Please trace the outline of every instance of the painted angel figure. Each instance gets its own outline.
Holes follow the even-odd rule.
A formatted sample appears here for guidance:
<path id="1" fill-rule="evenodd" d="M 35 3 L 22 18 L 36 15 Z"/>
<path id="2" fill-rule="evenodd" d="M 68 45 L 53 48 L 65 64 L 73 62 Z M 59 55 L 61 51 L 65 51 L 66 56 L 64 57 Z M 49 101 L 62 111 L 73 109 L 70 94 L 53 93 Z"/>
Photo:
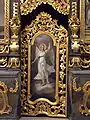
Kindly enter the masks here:
<path id="1" fill-rule="evenodd" d="M 48 46 L 48 48 L 45 43 L 43 43 L 38 46 L 40 47 L 36 47 L 36 56 L 33 62 L 31 63 L 35 63 L 36 60 L 38 60 L 38 73 L 34 78 L 34 79 L 41 80 L 42 80 L 42 85 L 48 84 L 49 82 L 49 76 L 50 74 L 55 72 L 54 65 L 54 53 L 52 49 L 50 47 L 50 42 Z M 49 57 L 53 58 L 51 60 L 52 63 L 53 61 L 52 65 L 47 64 L 46 56 L 49 52 Z"/>

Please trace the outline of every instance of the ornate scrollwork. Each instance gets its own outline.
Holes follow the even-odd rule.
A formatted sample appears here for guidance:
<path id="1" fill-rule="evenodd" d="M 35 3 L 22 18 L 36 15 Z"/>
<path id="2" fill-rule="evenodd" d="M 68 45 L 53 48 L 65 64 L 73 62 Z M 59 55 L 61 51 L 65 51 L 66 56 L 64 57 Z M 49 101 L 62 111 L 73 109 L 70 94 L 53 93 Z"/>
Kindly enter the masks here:
<path id="1" fill-rule="evenodd" d="M 4 45 L 0 44 L 0 54 L 10 53 L 9 52 L 9 45 Z"/>
<path id="2" fill-rule="evenodd" d="M 67 31 L 62 25 L 58 26 L 56 20 L 52 20 L 51 15 L 47 14 L 48 13 L 41 12 L 36 18 L 36 19 L 32 21 L 32 22 L 28 27 L 27 25 L 23 31 L 22 30 L 21 43 L 21 50 L 22 68 L 22 95 L 21 93 L 22 101 L 21 99 L 22 105 L 22 114 L 27 115 L 32 115 L 34 116 L 40 114 L 45 114 L 49 116 L 60 116 L 64 117 L 67 116 L 66 107 L 67 109 L 67 79 L 67 49 L 65 48 L 69 48 L 67 46 L 68 41 L 67 38 Z M 35 38 L 40 34 L 44 34 L 48 35 L 52 38 L 53 42 L 53 45 L 56 46 L 57 51 L 56 54 L 56 90 L 55 97 L 56 101 L 54 102 L 52 102 L 46 98 L 39 98 L 33 101 L 31 100 L 30 85 L 30 77 L 31 71 L 30 73 L 31 67 L 30 61 L 31 51 L 32 44 L 33 46 L 35 42 Z"/>
<path id="3" fill-rule="evenodd" d="M 69 67 L 72 68 L 80 68 L 80 57 L 73 57 L 69 62 Z"/>
<path id="4" fill-rule="evenodd" d="M 20 20 L 18 16 L 13 16 L 13 17 L 10 21 L 10 27 L 13 33 L 13 36 L 10 37 L 15 39 L 16 38 L 18 38 L 18 32 L 20 28 Z"/>
<path id="5" fill-rule="evenodd" d="M 81 91 L 82 89 L 83 88 L 79 87 L 77 89 L 76 78 L 73 78 L 73 90 L 77 92 Z"/>
<path id="6" fill-rule="evenodd" d="M 79 57 L 73 57 L 69 62 L 69 67 L 72 68 L 77 68 L 81 69 L 82 68 L 86 69 L 90 67 L 90 60 L 85 58 L 83 59 L 82 59 Z"/>
<path id="7" fill-rule="evenodd" d="M 80 52 L 83 53 L 90 54 L 90 45 L 84 43 L 84 45 L 83 43 L 80 47 Z"/>
<path id="8" fill-rule="evenodd" d="M 83 99 L 83 103 L 84 104 L 80 105 L 79 110 L 81 114 L 85 114 L 86 116 L 89 115 L 90 115 L 90 106 L 88 109 L 88 105 L 90 102 L 90 81 L 87 81 L 84 85 L 82 89 L 83 89 L 84 94 Z"/>
<path id="9" fill-rule="evenodd" d="M 58 1 L 54 0 L 26 0 L 25 2 L 21 4 L 20 9 L 21 9 L 21 13 L 22 15 L 26 15 L 30 12 L 31 13 L 35 8 L 36 10 L 36 6 L 37 7 L 43 3 L 43 4 L 47 4 L 46 3 L 50 5 L 56 10 L 60 13 L 65 14 L 63 15 L 69 14 L 69 7 L 70 9 L 69 1 L 65 0 L 60 0 L 62 1 L 56 0 Z"/>
<path id="10" fill-rule="evenodd" d="M 18 91 L 19 85 L 18 80 L 16 80 L 16 85 L 14 89 L 12 88 L 11 88 L 8 90 L 12 93 L 16 93 Z"/>
<path id="11" fill-rule="evenodd" d="M 15 57 L 9 57 L 11 58 L 5 57 L 0 57 L 0 67 L 3 68 L 7 67 L 8 69 L 8 67 L 11 68 L 19 68 L 20 66 L 20 62 L 19 58 Z"/>
<path id="12" fill-rule="evenodd" d="M 7 88 L 7 84 L 6 86 L 5 83 L 0 81 L 0 114 L 8 114 L 12 111 L 12 107 L 10 106 L 8 102 L 9 102 L 8 99 L 8 95 L 7 97 L 8 92 L 15 93 L 18 91 L 19 84 L 18 86 L 18 80 L 16 80 L 16 84 L 15 89 L 11 88 Z"/>
<path id="13" fill-rule="evenodd" d="M 9 58 L 8 63 L 8 67 L 11 68 L 19 68 L 20 66 L 20 62 L 19 58 L 14 57 L 10 57 L 12 58 Z"/>
<path id="14" fill-rule="evenodd" d="M 12 107 L 8 104 L 8 98 L 7 93 L 8 89 L 4 82 L 1 82 L 0 80 L 0 114 L 8 114 L 12 111 Z"/>
<path id="15" fill-rule="evenodd" d="M 87 116 L 87 115 L 90 115 L 90 108 L 88 108 L 88 105 L 90 105 L 89 103 L 90 103 L 90 81 L 87 81 L 82 87 L 79 87 L 77 88 L 76 78 L 75 77 L 72 77 L 73 78 L 72 80 L 73 80 L 73 84 L 72 87 L 73 87 L 73 89 L 75 92 L 80 92 L 80 91 L 83 91 L 84 95 L 83 95 L 83 101 L 81 105 L 79 105 L 79 111 L 81 114 L 83 114 Z M 89 107 L 90 107 L 90 106 Z"/>
<path id="16" fill-rule="evenodd" d="M 1 57 L 0 60 L 0 67 L 2 68 L 3 67 L 7 67 L 8 63 L 8 61 L 6 57 L 4 58 L 5 57 Z"/>

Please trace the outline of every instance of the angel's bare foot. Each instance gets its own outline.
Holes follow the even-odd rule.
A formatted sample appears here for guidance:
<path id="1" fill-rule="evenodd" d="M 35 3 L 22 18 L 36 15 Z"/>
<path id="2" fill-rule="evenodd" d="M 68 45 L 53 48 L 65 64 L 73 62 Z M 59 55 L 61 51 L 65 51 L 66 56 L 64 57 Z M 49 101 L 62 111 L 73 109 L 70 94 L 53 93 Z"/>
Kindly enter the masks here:
<path id="1" fill-rule="evenodd" d="M 51 82 L 47 81 L 47 85 L 48 84 Z"/>
<path id="2" fill-rule="evenodd" d="M 42 83 L 42 86 L 46 85 L 44 84 L 46 83 Z"/>
<path id="3" fill-rule="evenodd" d="M 45 85 L 45 81 L 43 79 L 42 81 L 42 86 L 44 86 Z"/>

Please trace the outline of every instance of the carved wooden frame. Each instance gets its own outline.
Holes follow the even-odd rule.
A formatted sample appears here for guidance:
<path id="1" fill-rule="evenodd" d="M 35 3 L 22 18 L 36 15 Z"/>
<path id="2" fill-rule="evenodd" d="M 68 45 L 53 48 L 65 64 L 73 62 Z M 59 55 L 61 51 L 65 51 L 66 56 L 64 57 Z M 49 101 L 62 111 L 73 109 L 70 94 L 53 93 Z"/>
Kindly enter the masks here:
<path id="1" fill-rule="evenodd" d="M 22 66 L 22 92 L 21 97 L 22 97 L 21 101 L 22 105 L 22 114 L 25 115 L 30 115 L 35 116 L 39 114 L 45 114 L 49 116 L 66 117 L 67 117 L 67 75 L 68 63 L 67 65 L 68 59 L 68 44 L 67 31 L 62 25 L 58 26 L 56 21 L 52 19 L 50 15 L 46 13 L 42 12 L 37 16 L 35 20 L 34 19 L 30 25 L 25 27 L 25 28 L 22 32 L 21 43 L 22 41 L 21 48 Z M 56 56 L 56 88 L 55 93 L 56 91 L 55 98 L 55 102 L 53 102 L 46 98 L 39 98 L 33 101 L 31 100 L 30 85 L 30 80 L 31 74 L 30 76 L 31 67 L 30 69 L 31 64 L 30 60 L 31 56 L 31 47 L 34 43 L 35 37 L 41 34 L 45 34 L 48 35 L 52 38 L 53 42 L 53 45 L 56 46 L 57 51 Z M 49 27 L 48 25 L 49 22 Z M 38 109 L 41 108 L 43 109 Z"/>
<path id="2" fill-rule="evenodd" d="M 4 44 L 2 43 L 6 44 L 7 43 L 8 45 L 9 39 L 9 25 L 10 13 L 9 14 L 10 8 L 10 0 L 4 0 L 4 39 L 1 39 L 0 44 Z"/>
<path id="3" fill-rule="evenodd" d="M 4 54 L 5 52 L 5 54 L 9 53 L 9 26 L 10 12 L 9 14 L 10 8 L 10 1 L 8 0 L 4 0 L 4 39 L 0 39 L 0 54 Z"/>

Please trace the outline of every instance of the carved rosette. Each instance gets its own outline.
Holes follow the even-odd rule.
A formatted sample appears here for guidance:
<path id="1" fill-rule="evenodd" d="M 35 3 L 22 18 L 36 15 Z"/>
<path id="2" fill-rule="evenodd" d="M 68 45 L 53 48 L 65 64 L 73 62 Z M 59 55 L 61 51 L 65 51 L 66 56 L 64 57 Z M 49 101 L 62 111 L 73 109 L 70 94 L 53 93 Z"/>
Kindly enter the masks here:
<path id="1" fill-rule="evenodd" d="M 66 117 L 67 115 L 67 49 L 66 51 L 68 41 L 67 38 L 67 31 L 62 25 L 58 26 L 56 20 L 53 20 L 49 14 L 42 12 L 36 17 L 36 19 L 32 21 L 32 22 L 28 27 L 27 25 L 23 31 L 22 30 L 21 45 L 21 51 L 22 69 L 22 95 L 21 93 L 22 113 L 24 115 L 30 115 L 35 116 L 39 114 L 45 114 L 49 116 Z M 34 38 L 36 34 L 48 34 L 49 36 L 53 36 L 53 43 L 55 47 L 56 45 L 58 55 L 56 57 L 56 62 L 57 60 L 56 66 L 58 66 L 56 69 L 56 92 L 55 97 L 56 101 L 55 102 L 51 102 L 51 101 L 45 98 L 41 98 L 34 100 L 36 101 L 31 101 L 30 84 L 30 64 L 28 66 L 28 62 L 30 61 L 31 52 L 30 49 L 31 47 L 34 43 L 33 38 Z M 29 45 L 29 50 L 28 47 L 28 43 Z"/>

